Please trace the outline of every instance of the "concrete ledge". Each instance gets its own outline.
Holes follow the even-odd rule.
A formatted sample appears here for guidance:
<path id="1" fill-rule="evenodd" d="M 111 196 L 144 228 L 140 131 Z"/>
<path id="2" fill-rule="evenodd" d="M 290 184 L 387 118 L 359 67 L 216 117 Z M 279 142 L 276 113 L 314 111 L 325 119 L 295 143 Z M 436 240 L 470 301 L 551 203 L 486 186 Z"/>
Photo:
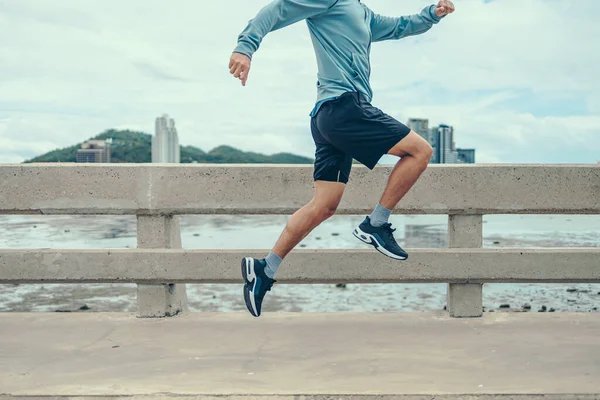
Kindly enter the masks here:
<path id="1" fill-rule="evenodd" d="M 524 395 L 516 394 L 471 394 L 449 395 L 444 394 L 432 395 L 407 395 L 403 394 L 383 395 L 358 395 L 354 394 L 344 395 L 333 394 L 313 395 L 299 395 L 295 394 L 285 395 L 221 395 L 217 396 L 197 394 L 191 395 L 185 395 L 170 393 L 162 393 L 150 395 L 125 395 L 103 396 L 26 396 L 0 395 L 0 400 L 93 400 L 125 399 L 130 400 L 346 400 L 465 400 L 600 400 L 600 395 L 590 394 L 528 394 Z"/>
<path id="2" fill-rule="evenodd" d="M 311 200 L 313 192 L 312 166 L 288 165 L 174 165 L 115 164 L 93 165 L 71 164 L 25 164 L 21 165 L 0 165 L 0 213 L 83 214 L 290 214 Z M 432 165 L 395 211 L 407 214 L 475 214 L 600 213 L 600 165 L 502 165 L 441 166 Z M 345 196 L 339 208 L 339 214 L 360 214 L 369 212 L 378 201 L 387 181 L 392 166 L 381 166 L 372 171 L 355 165 Z"/>
<path id="3" fill-rule="evenodd" d="M 300 250 L 292 252 L 278 276 L 281 283 L 316 283 L 439 282 L 462 283 L 511 282 L 600 282 L 600 248 L 544 248 L 540 249 L 440 249 L 412 250 L 408 261 L 400 262 L 387 258 L 372 250 Z M 97 249 L 93 250 L 31 249 L 0 250 L 0 283 L 85 283 L 107 282 L 122 283 L 240 283 L 240 261 L 243 256 L 263 257 L 266 250 L 161 250 L 157 249 L 115 250 Z"/>
<path id="4" fill-rule="evenodd" d="M 481 319 L 459 320 L 437 314 L 416 313 L 402 314 L 265 314 L 258 321 L 246 314 L 231 313 L 211 314 L 190 314 L 166 320 L 143 320 L 127 314 L 11 314 L 0 314 L 0 372 L 1 392 L 10 398 L 24 396 L 85 397 L 183 398 L 214 399 L 218 398 L 331 400 L 344 398 L 375 399 L 536 399 L 593 399 L 600 391 L 600 347 L 598 341 L 600 314 L 505 314 L 501 313 L 487 314 Z"/>

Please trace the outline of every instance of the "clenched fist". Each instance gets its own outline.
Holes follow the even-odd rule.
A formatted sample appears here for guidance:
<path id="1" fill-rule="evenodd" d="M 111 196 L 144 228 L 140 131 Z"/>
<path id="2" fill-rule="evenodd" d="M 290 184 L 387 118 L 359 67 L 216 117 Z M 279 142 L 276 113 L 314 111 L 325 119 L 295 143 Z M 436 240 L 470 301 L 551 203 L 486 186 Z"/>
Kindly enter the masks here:
<path id="1" fill-rule="evenodd" d="M 241 80 L 243 86 L 245 86 L 247 80 L 251 65 L 251 59 L 247 56 L 243 54 L 239 53 L 233 53 L 231 57 L 229 65 L 230 73 L 236 78 Z"/>
<path id="2" fill-rule="evenodd" d="M 449 14 L 453 13 L 455 11 L 455 7 L 453 3 L 451 1 L 447 0 L 440 0 L 436 7 L 435 12 L 436 10 L 436 15 L 441 18 L 442 17 Z"/>

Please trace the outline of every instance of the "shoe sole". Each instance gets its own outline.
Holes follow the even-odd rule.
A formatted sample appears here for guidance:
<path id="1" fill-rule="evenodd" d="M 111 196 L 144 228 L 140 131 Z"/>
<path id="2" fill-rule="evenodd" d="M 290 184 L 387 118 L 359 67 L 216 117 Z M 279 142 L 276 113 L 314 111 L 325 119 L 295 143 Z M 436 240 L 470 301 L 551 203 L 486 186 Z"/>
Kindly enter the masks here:
<path id="1" fill-rule="evenodd" d="M 243 258 L 241 264 L 241 269 L 243 278 L 245 282 L 244 289 L 244 297 L 245 303 L 249 312 L 255 317 L 260 317 L 256 309 L 255 299 L 253 291 L 250 288 L 250 286 L 254 287 L 256 276 L 254 269 L 254 259 L 250 258 Z"/>
<path id="2" fill-rule="evenodd" d="M 356 238 L 365 243 L 374 247 L 378 251 L 382 254 L 393 259 L 403 261 L 408 259 L 408 256 L 400 256 L 390 252 L 384 248 L 382 244 L 378 242 L 378 241 L 374 236 L 364 232 L 358 227 L 353 231 L 353 234 Z"/>

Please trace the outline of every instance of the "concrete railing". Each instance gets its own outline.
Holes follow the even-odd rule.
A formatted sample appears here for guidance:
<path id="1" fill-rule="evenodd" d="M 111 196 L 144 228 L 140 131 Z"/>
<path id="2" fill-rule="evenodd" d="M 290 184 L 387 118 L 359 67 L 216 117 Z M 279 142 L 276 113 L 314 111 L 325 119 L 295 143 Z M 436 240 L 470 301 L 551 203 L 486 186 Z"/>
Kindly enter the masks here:
<path id="1" fill-rule="evenodd" d="M 0 214 L 123 214 L 138 215 L 138 250 L 42 250 L 0 249 L 0 283 L 40 283 L 132 282 L 138 284 L 139 316 L 170 316 L 187 309 L 185 283 L 240 282 L 239 263 L 242 256 L 263 256 L 266 250 L 182 250 L 178 214 L 290 214 L 310 200 L 313 192 L 312 166 L 220 165 L 120 165 L 29 164 L 25 165 L 0 165 Z M 277 279 L 283 283 L 448 282 L 448 310 L 453 317 L 474 317 L 482 315 L 482 284 L 489 282 L 600 282 L 600 248 L 490 249 L 482 249 L 482 215 L 487 214 L 600 214 L 600 165 L 478 165 L 474 166 L 432 166 L 394 212 L 408 214 L 449 214 L 449 249 L 411 250 L 411 259 L 402 263 L 376 255 L 370 250 L 296 250 L 290 256 Z M 337 212 L 343 214 L 367 214 L 379 200 L 391 167 L 379 167 L 372 171 L 356 166 L 344 198 Z"/>

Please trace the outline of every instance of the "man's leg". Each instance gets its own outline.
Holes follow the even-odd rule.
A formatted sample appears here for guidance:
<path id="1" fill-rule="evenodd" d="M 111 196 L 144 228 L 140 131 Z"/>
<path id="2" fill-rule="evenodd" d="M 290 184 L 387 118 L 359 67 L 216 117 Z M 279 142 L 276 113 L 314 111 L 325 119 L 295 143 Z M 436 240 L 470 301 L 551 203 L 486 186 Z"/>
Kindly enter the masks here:
<path id="1" fill-rule="evenodd" d="M 256 317 L 261 316 L 262 303 L 265 296 L 275 282 L 274 277 L 276 272 L 284 257 L 303 239 L 316 227 L 335 213 L 343 194 L 345 187 L 345 183 L 316 180 L 314 198 L 305 206 L 292 216 L 272 251 L 265 259 L 256 259 L 247 257 L 242 260 L 242 274 L 245 282 L 244 287 L 244 297 L 246 305 L 251 314 Z M 349 172 L 351 164 L 350 158 L 346 168 Z M 349 175 L 346 170 L 344 176 Z"/>
<path id="2" fill-rule="evenodd" d="M 316 181 L 314 197 L 308 204 L 293 214 L 275 245 L 272 251 L 267 257 L 267 275 L 273 277 L 282 259 L 286 257 L 308 234 L 323 222 L 334 215 L 341 200 L 346 184 L 337 182 Z"/>
<path id="3" fill-rule="evenodd" d="M 389 210 L 393 210 L 399 202 L 413 186 L 427 167 L 432 155 L 432 148 L 426 140 L 413 131 L 411 132 L 387 153 L 389 154 L 401 157 L 389 177 L 387 186 L 380 200 L 380 205 Z"/>
<path id="4" fill-rule="evenodd" d="M 285 257 L 315 228 L 335 213 L 343 195 L 352 167 L 352 156 L 330 141 L 327 134 L 323 134 L 321 128 L 325 128 L 327 133 L 332 124 L 337 126 L 337 120 L 331 116 L 332 109 L 340 109 L 340 104 L 353 98 L 346 96 L 342 96 L 337 100 L 333 100 L 323 104 L 320 110 L 311 120 L 311 131 L 316 147 L 313 177 L 315 184 L 314 197 L 308 204 L 296 212 L 290 219 L 271 252 L 263 259 L 256 259 L 247 257 L 242 260 L 242 274 L 245 282 L 244 289 L 244 295 L 247 308 L 256 317 L 260 316 L 264 297 L 275 282 L 274 278 L 277 270 Z"/>
<path id="5" fill-rule="evenodd" d="M 387 185 L 379 203 L 371 215 L 355 229 L 354 235 L 363 242 L 373 245 L 378 251 L 394 259 L 403 260 L 407 259 L 408 255 L 397 243 L 393 235 L 394 231 L 388 221 L 393 209 L 412 187 L 427 167 L 432 154 L 432 147 L 421 137 L 412 131 L 388 151 L 388 154 L 399 156 L 401 160 L 397 163 L 389 177 Z"/>

